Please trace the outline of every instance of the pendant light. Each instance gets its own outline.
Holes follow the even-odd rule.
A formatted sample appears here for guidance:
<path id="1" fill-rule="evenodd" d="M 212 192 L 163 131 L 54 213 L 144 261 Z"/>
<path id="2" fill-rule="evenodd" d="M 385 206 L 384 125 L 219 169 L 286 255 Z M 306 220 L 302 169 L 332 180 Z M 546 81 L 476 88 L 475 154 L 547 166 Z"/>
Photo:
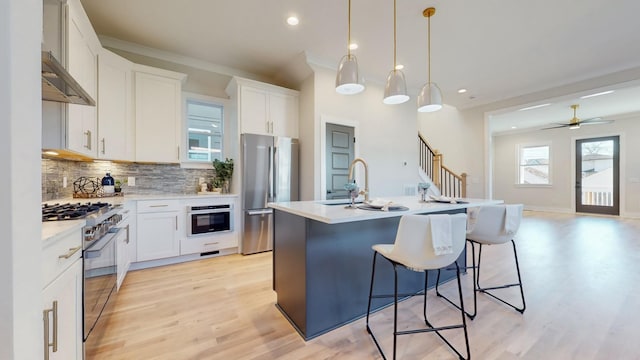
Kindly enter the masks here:
<path id="1" fill-rule="evenodd" d="M 396 37 L 397 27 L 396 0 L 394 0 L 394 56 L 393 67 L 388 76 L 384 92 L 383 104 L 400 104 L 409 100 L 409 96 L 407 95 L 406 84 L 404 73 L 396 68 L 397 65 L 396 60 L 396 46 L 397 42 Z"/>
<path id="2" fill-rule="evenodd" d="M 430 33 L 431 35 L 430 26 L 430 19 L 435 13 L 435 8 L 429 7 L 423 11 L 423 16 L 427 18 L 428 22 L 428 64 L 427 73 L 428 75 L 427 82 L 423 87 L 418 95 L 418 112 L 431 112 L 439 110 L 442 108 L 442 97 L 441 92 L 437 84 L 431 82 L 430 63 L 431 65 L 430 56 Z"/>
<path id="3" fill-rule="evenodd" d="M 345 95 L 350 95 L 357 94 L 363 91 L 365 88 L 363 84 L 359 83 L 358 68 L 356 56 L 351 54 L 351 42 L 350 38 L 351 20 L 351 0 L 348 0 L 348 42 L 347 44 L 348 54 L 342 57 L 341 59 L 336 77 L 336 92 Z"/>

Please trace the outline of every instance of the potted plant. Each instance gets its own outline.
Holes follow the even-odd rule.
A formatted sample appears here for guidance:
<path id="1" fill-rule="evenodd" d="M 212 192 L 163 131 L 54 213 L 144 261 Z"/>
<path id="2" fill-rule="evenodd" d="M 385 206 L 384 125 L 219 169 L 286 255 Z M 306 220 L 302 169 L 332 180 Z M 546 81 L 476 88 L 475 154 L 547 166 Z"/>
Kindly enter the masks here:
<path id="1" fill-rule="evenodd" d="M 213 160 L 213 165 L 215 172 L 215 176 L 213 184 L 213 187 L 216 188 L 220 187 L 222 193 L 230 193 L 230 183 L 234 168 L 234 164 L 232 159 L 226 158 L 224 162 L 217 159 Z"/>

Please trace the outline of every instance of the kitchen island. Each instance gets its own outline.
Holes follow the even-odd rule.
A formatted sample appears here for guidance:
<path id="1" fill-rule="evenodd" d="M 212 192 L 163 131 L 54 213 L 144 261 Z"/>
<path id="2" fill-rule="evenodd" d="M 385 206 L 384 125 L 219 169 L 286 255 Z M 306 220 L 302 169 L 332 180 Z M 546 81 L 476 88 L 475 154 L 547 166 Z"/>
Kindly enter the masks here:
<path id="1" fill-rule="evenodd" d="M 463 199 L 464 203 L 451 203 L 421 202 L 413 196 L 384 199 L 405 207 L 404 211 L 379 211 L 345 208 L 346 200 L 330 201 L 304 201 L 271 203 L 274 213 L 273 286 L 277 294 L 277 306 L 306 341 L 362 317 L 366 314 L 373 255 L 372 245 L 382 243 L 393 243 L 401 215 L 410 214 L 453 213 L 466 212 L 466 208 L 501 203 L 501 201 L 478 199 Z M 374 293 L 393 293 L 393 273 L 391 265 L 384 261 L 378 261 L 376 267 L 377 278 Z M 403 273 L 399 278 L 399 293 L 415 293 L 424 287 L 424 278 L 423 274 L 402 269 Z M 393 299 L 373 301 L 372 307 L 377 309 L 391 303 Z M 429 287 L 435 284 L 435 272 L 429 274 Z M 464 252 L 458 261 L 461 266 L 466 266 L 466 257 Z M 456 274 L 452 271 L 444 275 L 447 280 Z"/>

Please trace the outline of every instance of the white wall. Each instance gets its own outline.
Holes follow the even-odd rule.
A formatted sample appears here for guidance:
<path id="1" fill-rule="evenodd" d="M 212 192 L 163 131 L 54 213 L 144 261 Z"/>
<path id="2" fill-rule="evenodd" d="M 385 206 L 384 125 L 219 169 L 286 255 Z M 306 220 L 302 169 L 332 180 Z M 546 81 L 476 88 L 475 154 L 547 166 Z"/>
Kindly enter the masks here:
<path id="1" fill-rule="evenodd" d="M 468 173 L 467 197 L 485 198 L 484 187 L 485 180 L 484 165 L 484 113 L 476 111 L 460 111 L 454 107 L 446 105 L 440 111 L 429 113 L 418 113 L 418 129 L 431 146 L 443 154 L 443 164 L 457 174 Z"/>
<path id="2" fill-rule="evenodd" d="M 315 92 L 314 90 L 315 76 L 311 75 L 302 83 L 299 98 L 299 126 L 300 156 L 299 173 L 300 195 L 300 200 L 314 200 L 314 189 L 316 176 L 315 171 L 314 157 L 315 147 L 314 142 L 315 138 L 314 111 L 315 107 L 314 102 Z"/>
<path id="3" fill-rule="evenodd" d="M 40 164 L 41 126 L 40 52 L 42 28 L 42 0 L 0 0 L 0 63 L 0 146 L 0 168 L 4 170 L 0 180 L 0 187 L 3 191 L 0 195 L 0 311 L 0 359 L 42 359 L 43 347 L 41 281 L 41 221 L 40 208 L 41 168 Z"/>
<path id="4" fill-rule="evenodd" d="M 369 83 L 365 91 L 361 94 L 349 96 L 340 95 L 335 92 L 335 71 L 314 66 L 314 79 L 315 105 L 314 114 L 314 152 L 313 156 L 314 172 L 313 181 L 314 187 L 313 198 L 321 199 L 321 151 L 320 143 L 322 131 L 320 126 L 322 118 L 342 119 L 359 124 L 357 140 L 358 155 L 366 160 L 369 167 L 369 178 L 370 194 L 371 198 L 387 196 L 404 195 L 404 184 L 418 184 L 417 117 L 415 98 L 401 105 L 386 105 L 382 103 L 383 93 L 383 86 Z M 311 160 L 311 154 L 303 154 L 305 162 Z M 356 173 L 363 173 L 362 168 L 359 164 Z M 360 186 L 365 186 L 359 179 Z M 308 200 L 309 194 L 304 192 Z"/>
<path id="5" fill-rule="evenodd" d="M 584 126 L 575 130 L 565 128 L 497 136 L 493 137 L 494 151 L 494 167 L 493 171 L 494 197 L 510 203 L 523 203 L 527 208 L 565 212 L 573 212 L 575 195 L 574 187 L 575 175 L 575 139 L 615 135 L 620 135 L 620 212 L 622 216 L 640 217 L 640 157 L 636 156 L 640 153 L 640 116 L 636 115 L 631 117 L 618 117 L 613 124 Z M 551 145 L 551 186 L 540 188 L 516 186 L 517 144 L 530 144 L 550 141 Z"/>

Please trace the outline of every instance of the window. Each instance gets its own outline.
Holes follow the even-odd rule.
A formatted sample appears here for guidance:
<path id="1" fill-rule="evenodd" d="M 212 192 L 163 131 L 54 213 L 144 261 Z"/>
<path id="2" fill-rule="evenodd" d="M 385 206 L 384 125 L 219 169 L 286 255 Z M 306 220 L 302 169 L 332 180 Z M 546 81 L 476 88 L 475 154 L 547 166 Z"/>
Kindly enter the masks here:
<path id="1" fill-rule="evenodd" d="M 519 160 L 518 167 L 518 184 L 527 185 L 547 185 L 551 184 L 550 175 L 550 145 L 544 145 L 526 146 L 520 145 L 518 153 Z"/>
<path id="2" fill-rule="evenodd" d="M 187 98 L 186 102 L 187 132 L 187 161 L 194 162 L 210 162 L 216 159 L 222 160 L 223 142 L 223 106 L 212 102 L 198 99 Z"/>

